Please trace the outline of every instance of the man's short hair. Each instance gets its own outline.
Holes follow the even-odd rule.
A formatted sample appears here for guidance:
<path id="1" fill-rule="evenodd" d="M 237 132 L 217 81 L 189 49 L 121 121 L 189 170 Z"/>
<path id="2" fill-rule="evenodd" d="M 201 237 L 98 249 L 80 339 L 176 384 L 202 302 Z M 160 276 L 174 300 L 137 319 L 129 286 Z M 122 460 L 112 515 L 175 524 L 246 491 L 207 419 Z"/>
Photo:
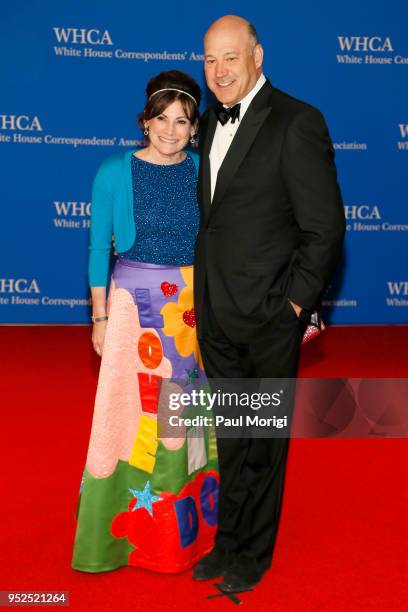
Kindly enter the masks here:
<path id="1" fill-rule="evenodd" d="M 249 36 L 252 48 L 254 48 L 258 43 L 259 45 L 259 40 L 257 31 L 255 27 L 252 23 L 249 23 L 248 26 Z"/>

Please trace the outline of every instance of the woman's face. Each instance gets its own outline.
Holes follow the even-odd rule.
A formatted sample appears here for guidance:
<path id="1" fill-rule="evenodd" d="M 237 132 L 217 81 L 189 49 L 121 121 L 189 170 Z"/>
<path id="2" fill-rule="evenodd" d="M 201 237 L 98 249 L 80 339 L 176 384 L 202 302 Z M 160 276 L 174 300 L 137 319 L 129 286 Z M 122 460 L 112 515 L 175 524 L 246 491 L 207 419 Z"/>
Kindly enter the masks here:
<path id="1" fill-rule="evenodd" d="M 155 117 L 144 122 L 145 127 L 148 127 L 150 144 L 153 147 L 162 155 L 171 155 L 180 151 L 184 148 L 195 131 L 194 127 L 186 115 L 180 101 L 176 100 L 165 109 L 162 114 Z"/>

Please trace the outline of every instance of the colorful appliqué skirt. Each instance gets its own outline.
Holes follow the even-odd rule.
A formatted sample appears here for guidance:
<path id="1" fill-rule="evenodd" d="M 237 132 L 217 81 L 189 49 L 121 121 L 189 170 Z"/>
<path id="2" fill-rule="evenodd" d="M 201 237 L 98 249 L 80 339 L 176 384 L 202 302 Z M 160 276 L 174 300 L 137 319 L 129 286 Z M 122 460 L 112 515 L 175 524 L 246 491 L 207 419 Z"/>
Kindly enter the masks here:
<path id="1" fill-rule="evenodd" d="M 198 377 L 204 377 L 196 336 L 193 302 L 193 267 L 164 266 L 118 259 L 114 269 L 109 297 L 109 318 L 106 331 L 89 446 L 77 511 L 77 526 L 72 566 L 80 571 L 101 572 L 128 565 L 161 572 L 181 572 L 191 567 L 212 548 L 217 522 L 218 482 L 215 432 L 204 427 L 199 435 L 186 431 L 184 437 L 160 438 L 157 426 L 157 408 L 162 399 L 163 378 L 168 383 L 166 388 L 181 393 Z M 176 379 L 178 384 L 167 381 Z"/>

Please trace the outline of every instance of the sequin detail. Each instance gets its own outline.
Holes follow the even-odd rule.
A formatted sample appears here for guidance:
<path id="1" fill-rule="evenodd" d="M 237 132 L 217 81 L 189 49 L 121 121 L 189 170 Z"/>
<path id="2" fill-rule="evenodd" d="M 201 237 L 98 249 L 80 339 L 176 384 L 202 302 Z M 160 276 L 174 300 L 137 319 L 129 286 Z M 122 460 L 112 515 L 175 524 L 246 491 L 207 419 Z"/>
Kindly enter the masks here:
<path id="1" fill-rule="evenodd" d="M 194 162 L 189 155 L 180 163 L 168 165 L 152 164 L 133 155 L 131 162 L 136 240 L 132 247 L 125 253 L 121 253 L 120 256 L 142 262 L 171 265 L 191 265 L 194 257 L 194 246 L 199 224 L 199 215 L 196 192 L 197 188 L 197 180 Z"/>
<path id="2" fill-rule="evenodd" d="M 161 283 L 161 290 L 164 296 L 166 297 L 170 297 L 174 295 L 178 292 L 178 287 L 176 284 L 172 284 L 166 281 Z"/>
<path id="3" fill-rule="evenodd" d="M 183 320 L 185 324 L 193 328 L 194 328 L 196 324 L 195 317 L 195 311 L 193 307 L 192 309 L 184 311 L 183 316 Z"/>

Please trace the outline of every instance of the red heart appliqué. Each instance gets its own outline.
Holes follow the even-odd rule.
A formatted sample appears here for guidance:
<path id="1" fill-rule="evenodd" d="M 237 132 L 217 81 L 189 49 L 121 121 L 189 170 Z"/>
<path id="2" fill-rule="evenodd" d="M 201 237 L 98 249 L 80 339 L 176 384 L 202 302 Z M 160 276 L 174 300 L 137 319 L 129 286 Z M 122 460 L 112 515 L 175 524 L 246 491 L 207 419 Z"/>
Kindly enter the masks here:
<path id="1" fill-rule="evenodd" d="M 178 288 L 177 284 L 170 284 L 170 283 L 166 281 L 161 283 L 161 288 L 162 292 L 165 297 L 170 297 L 177 293 L 178 292 Z"/>
<path id="2" fill-rule="evenodd" d="M 190 310 L 188 310 L 183 313 L 183 320 L 185 324 L 193 328 L 196 326 L 195 313 L 194 307 Z"/>

